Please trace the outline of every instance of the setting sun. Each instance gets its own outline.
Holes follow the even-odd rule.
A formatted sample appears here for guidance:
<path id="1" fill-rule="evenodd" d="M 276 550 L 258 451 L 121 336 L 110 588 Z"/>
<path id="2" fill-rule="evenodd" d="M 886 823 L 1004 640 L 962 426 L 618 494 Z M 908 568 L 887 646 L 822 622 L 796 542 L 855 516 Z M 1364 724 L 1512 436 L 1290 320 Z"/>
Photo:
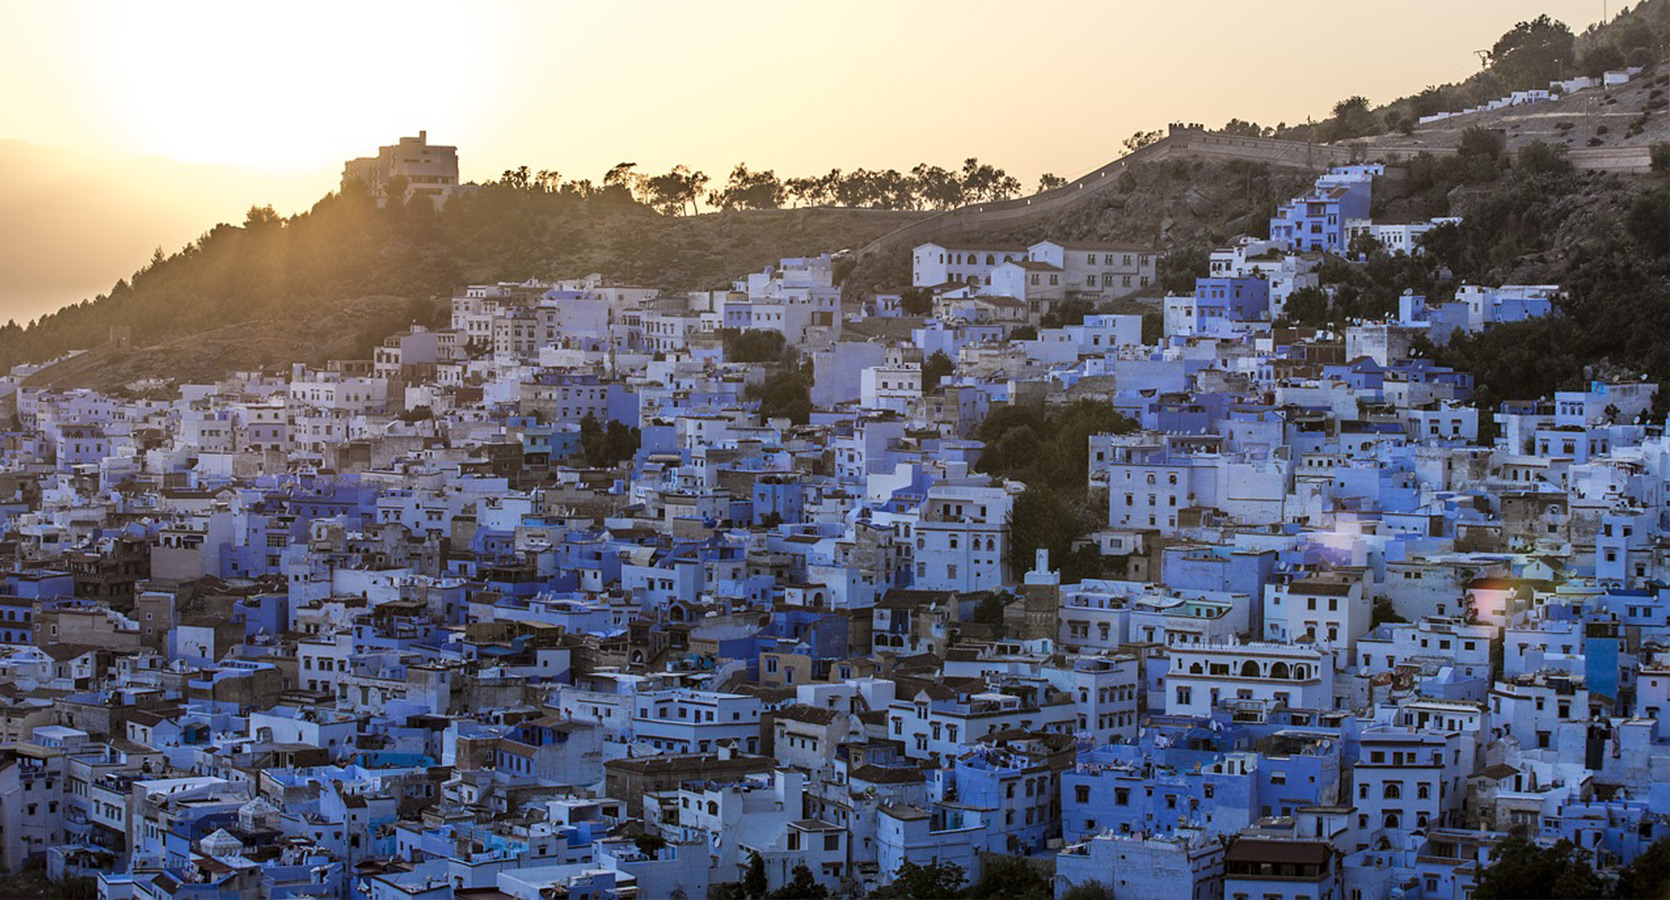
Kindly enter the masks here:
<path id="1" fill-rule="evenodd" d="M 840 0 L 0 0 L 0 636 L 0 896 L 145 900 L 1437 900 L 1670 896 L 1670 261 L 1670 0 L 1268 0 Z"/>
<path id="2" fill-rule="evenodd" d="M 406 3 L 395 16 L 384 8 L 350 3 L 306 3 L 279 6 L 199 1 L 162 5 L 120 4 L 98 23 L 99 51 L 88 74 L 102 82 L 114 130 L 149 152 L 185 161 L 267 168 L 299 168 L 339 161 L 396 134 L 422 126 L 454 134 L 476 125 L 472 111 L 485 105 L 472 100 L 485 92 L 477 71 L 452 50 L 436 52 L 435 41 L 468 46 L 475 29 L 447 3 Z"/>

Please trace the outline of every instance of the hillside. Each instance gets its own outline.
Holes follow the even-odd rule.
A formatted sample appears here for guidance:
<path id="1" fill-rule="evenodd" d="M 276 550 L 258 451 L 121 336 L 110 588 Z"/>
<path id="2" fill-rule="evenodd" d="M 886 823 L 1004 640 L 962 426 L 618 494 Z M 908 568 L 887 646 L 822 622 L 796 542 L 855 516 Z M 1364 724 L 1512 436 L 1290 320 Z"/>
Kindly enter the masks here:
<path id="1" fill-rule="evenodd" d="M 1320 168 L 1279 167 L 1256 162 L 1177 155 L 1134 163 L 1120 172 L 1105 189 L 1094 192 L 1057 215 L 1016 227 L 982 228 L 974 220 L 957 239 L 1031 243 L 1042 239 L 1142 242 L 1166 251 L 1173 265 L 1181 258 L 1204 260 L 1205 250 L 1244 233 L 1262 234 L 1277 203 L 1306 189 Z M 908 285 L 911 241 L 882 240 L 859 261 L 847 285 L 860 294 Z M 1168 285 L 1177 291 L 1192 287 L 1192 280 Z M 1166 286 L 1163 281 L 1149 293 L 1158 294 Z"/>
<path id="2" fill-rule="evenodd" d="M 1359 103 L 1306 130 L 1308 137 L 1338 139 L 1333 145 L 1310 145 L 1292 128 L 1271 139 L 1271 130 L 1233 121 L 1222 134 L 1179 134 L 1139 150 L 1054 191 L 940 213 L 828 207 L 664 216 L 616 191 L 586 197 L 497 183 L 456 198 L 439 214 L 421 207 L 378 209 L 367 197 L 332 195 L 289 219 L 253 210 L 243 226 L 219 225 L 175 254 L 162 255 L 100 297 L 19 326 L 0 327 L 0 365 L 51 359 L 69 350 L 100 347 L 117 326 L 131 331 L 135 351 L 103 353 L 38 379 L 59 384 L 121 385 L 146 376 L 208 378 L 247 364 L 365 354 L 379 336 L 412 321 L 433 322 L 444 312 L 439 302 L 462 283 L 603 274 L 611 279 L 677 290 L 717 286 L 784 256 L 865 248 L 845 285 L 854 296 L 908 285 L 908 247 L 951 222 L 956 238 L 1122 240 L 1149 242 L 1168 255 L 1160 283 L 1150 291 L 1186 290 L 1204 267 L 1206 249 L 1240 234 L 1261 234 L 1276 203 L 1300 191 L 1323 165 L 1351 158 L 1396 154 L 1401 163 L 1377 190 L 1376 216 L 1397 219 L 1461 213 L 1470 219 L 1445 256 L 1449 273 L 1407 271 L 1360 277 L 1335 314 L 1373 315 L 1405 288 L 1442 291 L 1458 276 L 1487 282 L 1592 280 L 1616 296 L 1659 297 L 1663 272 L 1641 261 L 1655 256 L 1617 248 L 1656 248 L 1652 210 L 1663 175 L 1580 171 L 1594 168 L 1638 172 L 1649 144 L 1666 139 L 1666 71 L 1658 65 L 1624 88 L 1582 92 L 1562 100 L 1414 125 L 1414 112 L 1471 103 L 1532 71 L 1521 54 L 1459 85 L 1433 87 L 1373 111 Z M 1571 42 L 1584 64 L 1640 57 L 1642 46 L 1670 39 L 1670 0 L 1652 0 Z M 1648 366 L 1646 349 L 1615 355 L 1599 334 L 1587 354 L 1670 374 L 1670 364 Z M 1483 155 L 1463 144 L 1482 128 L 1500 135 L 1502 145 Z M 1599 276 L 1583 265 L 1621 254 L 1626 270 Z M 1596 152 L 1619 146 L 1631 152 L 1624 165 Z M 1593 314 L 1612 301 L 1575 299 Z M 1549 147 L 1571 154 L 1550 164 Z"/>
<path id="3" fill-rule="evenodd" d="M 96 299 L 73 305 L 22 327 L 0 327 L 0 365 L 36 362 L 104 344 L 115 327 L 131 329 L 133 347 L 153 349 L 129 357 L 119 370 L 86 373 L 77 383 L 118 384 L 142 375 L 207 377 L 266 358 L 276 363 L 291 359 L 283 354 L 205 353 L 203 345 L 182 344 L 190 363 L 169 356 L 169 343 L 234 327 L 255 336 L 254 347 L 297 347 L 297 360 L 318 361 L 329 355 L 363 355 L 380 336 L 411 321 L 432 322 L 441 311 L 436 302 L 464 283 L 580 276 L 597 271 L 612 279 L 676 290 L 715 286 L 786 256 L 860 245 L 923 214 L 863 209 L 757 210 L 669 218 L 615 197 L 585 200 L 489 184 L 471 196 L 456 197 L 441 213 L 395 206 L 380 210 L 366 197 L 330 195 L 307 212 L 287 219 L 253 213 L 243 226 L 219 225 L 172 256 L 161 256 Z M 314 340 L 319 334 L 339 335 L 352 322 L 354 344 Z M 398 309 L 385 300 L 366 301 L 367 297 L 400 298 Z"/>
<path id="4" fill-rule="evenodd" d="M 415 304 L 402 297 L 383 296 L 349 298 L 308 314 L 300 325 L 280 320 L 266 320 L 219 327 L 170 338 L 148 346 L 124 347 L 114 343 L 102 344 L 63 363 L 48 367 L 24 381 L 30 387 L 57 389 L 85 387 L 116 394 L 144 392 L 146 381 L 159 380 L 175 384 L 212 382 L 238 369 L 279 367 L 293 362 L 321 364 L 330 359 L 364 357 L 368 344 L 414 320 L 428 315 L 428 304 Z"/>
<path id="5" fill-rule="evenodd" d="M 1374 144 L 1393 135 L 1405 135 L 1433 147 L 1452 146 L 1456 131 L 1477 124 L 1493 127 L 1491 113 L 1471 114 L 1427 125 L 1417 124 L 1420 117 L 1477 107 L 1521 89 L 1546 89 L 1553 80 L 1582 76 L 1600 77 L 1604 72 L 1629 66 L 1662 67 L 1670 40 L 1670 0 L 1643 0 L 1632 7 L 1624 3 L 1611 19 L 1591 25 L 1575 36 L 1565 24 L 1542 17 L 1516 23 L 1487 51 L 1487 66 L 1461 82 L 1429 85 L 1418 92 L 1375 106 L 1365 97 L 1347 97 L 1336 104 L 1331 114 L 1307 123 L 1264 128 L 1234 119 L 1225 129 L 1237 133 L 1262 133 L 1276 137 L 1332 143 L 1367 140 Z M 1649 143 L 1654 137 L 1630 133 L 1627 124 L 1623 132 L 1612 128 L 1600 134 L 1601 144 L 1620 145 Z M 1502 117 L 1516 118 L 1528 111 L 1539 113 L 1549 108 L 1538 103 L 1530 107 L 1498 111 Z M 1610 89 L 1581 95 L 1609 97 L 1617 92 Z"/>
<path id="6" fill-rule="evenodd" d="M 21 322 L 75 300 L 109 290 L 116 279 L 131 273 L 157 246 L 176 247 L 200 233 L 205 225 L 243 214 L 247 201 L 240 205 L 236 198 L 259 196 L 286 212 L 305 208 L 318 196 L 318 185 L 334 176 L 330 170 L 270 173 L 223 166 L 185 163 L 156 157 L 111 160 L 13 140 L 0 140 L 0 323 L 10 318 Z"/>

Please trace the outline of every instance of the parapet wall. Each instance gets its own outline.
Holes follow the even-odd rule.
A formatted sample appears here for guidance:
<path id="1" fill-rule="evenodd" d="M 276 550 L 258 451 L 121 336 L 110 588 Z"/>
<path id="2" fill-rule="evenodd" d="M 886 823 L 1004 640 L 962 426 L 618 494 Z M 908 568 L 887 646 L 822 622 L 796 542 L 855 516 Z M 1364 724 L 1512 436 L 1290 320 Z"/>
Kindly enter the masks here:
<path id="1" fill-rule="evenodd" d="M 1179 155 L 1197 158 L 1236 159 L 1269 165 L 1319 171 L 1331 165 L 1351 162 L 1358 151 L 1352 148 L 1266 138 L 1243 137 L 1215 134 L 1199 129 L 1174 127 L 1168 136 L 1109 163 L 1061 187 L 1027 197 L 974 204 L 943 212 L 885 234 L 858 251 L 862 255 L 985 231 L 1018 229 L 1057 218 L 1063 213 L 1118 185 L 1118 177 L 1130 167 Z"/>

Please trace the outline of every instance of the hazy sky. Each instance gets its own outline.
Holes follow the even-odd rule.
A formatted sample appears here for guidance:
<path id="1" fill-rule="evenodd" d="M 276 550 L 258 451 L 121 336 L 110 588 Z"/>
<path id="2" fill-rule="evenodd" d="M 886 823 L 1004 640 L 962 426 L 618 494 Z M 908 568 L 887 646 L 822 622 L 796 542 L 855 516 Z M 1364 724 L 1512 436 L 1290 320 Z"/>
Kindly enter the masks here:
<path id="1" fill-rule="evenodd" d="M 953 167 L 971 155 L 1003 167 L 1031 188 L 1042 171 L 1072 177 L 1114 158 L 1131 132 L 1186 120 L 1217 126 L 1233 116 L 1269 125 L 1325 116 L 1335 100 L 1358 93 L 1380 102 L 1477 71 L 1475 54 L 1516 22 L 1546 11 L 1580 31 L 1603 14 L 1603 0 L 1407 0 L 1381 4 L 1311 0 L 1033 0 L 1026 2 L 887 0 L 720 2 L 677 0 L 407 2 L 0 0 L 0 316 L 25 318 L 99 292 L 143 264 L 154 246 L 176 249 L 219 221 L 238 221 L 253 202 L 294 213 L 336 187 L 342 161 L 426 128 L 432 142 L 458 145 L 463 179 L 484 180 L 520 163 L 596 180 L 614 163 L 633 160 L 652 173 L 683 162 L 721 179 L 738 160 L 788 176 L 862 167 L 907 169 L 921 160 Z"/>
<path id="2" fill-rule="evenodd" d="M 685 162 L 717 175 L 739 159 L 783 173 L 956 161 L 975 154 L 1031 181 L 1043 170 L 1072 176 L 1108 160 L 1131 132 L 1179 119 L 1217 125 L 1233 115 L 1267 124 L 1323 115 L 1339 97 L 1360 93 L 1377 102 L 1476 70 L 1474 54 L 1516 21 L 1547 11 L 1579 31 L 1602 14 L 1601 0 L 1402 0 L 1393 4 L 1307 0 L 1182 0 L 1050 2 L 697 2 L 358 2 L 114 2 L 1 0 L 0 77 L 9 86 L 0 119 L 0 136 L 103 154 L 146 155 L 274 168 L 338 169 L 341 161 L 424 127 L 433 141 L 458 144 L 465 179 L 483 179 L 519 162 L 594 178 L 615 162 L 634 159 L 650 169 Z"/>

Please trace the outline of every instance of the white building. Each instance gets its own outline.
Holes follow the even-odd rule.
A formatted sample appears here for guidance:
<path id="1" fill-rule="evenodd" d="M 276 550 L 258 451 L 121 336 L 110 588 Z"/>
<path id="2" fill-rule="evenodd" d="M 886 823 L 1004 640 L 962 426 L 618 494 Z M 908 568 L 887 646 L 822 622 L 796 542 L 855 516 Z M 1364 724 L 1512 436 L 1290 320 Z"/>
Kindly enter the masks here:
<path id="1" fill-rule="evenodd" d="M 427 131 L 420 131 L 416 137 L 401 137 L 397 144 L 380 147 L 377 156 L 349 160 L 345 165 L 342 177 L 342 190 L 349 191 L 356 182 L 364 185 L 379 200 L 385 198 L 392 187 L 400 188 L 402 202 L 417 197 L 426 197 L 439 206 L 459 185 L 457 147 L 427 144 Z"/>
<path id="2" fill-rule="evenodd" d="M 1313 647 L 1270 643 L 1228 643 L 1213 645 L 1191 645 L 1171 649 L 1166 678 L 1169 690 L 1166 700 L 1166 714 L 1206 716 L 1222 702 L 1245 701 L 1266 705 L 1283 704 L 1291 708 L 1326 710 L 1334 707 L 1334 680 L 1333 653 Z"/>

